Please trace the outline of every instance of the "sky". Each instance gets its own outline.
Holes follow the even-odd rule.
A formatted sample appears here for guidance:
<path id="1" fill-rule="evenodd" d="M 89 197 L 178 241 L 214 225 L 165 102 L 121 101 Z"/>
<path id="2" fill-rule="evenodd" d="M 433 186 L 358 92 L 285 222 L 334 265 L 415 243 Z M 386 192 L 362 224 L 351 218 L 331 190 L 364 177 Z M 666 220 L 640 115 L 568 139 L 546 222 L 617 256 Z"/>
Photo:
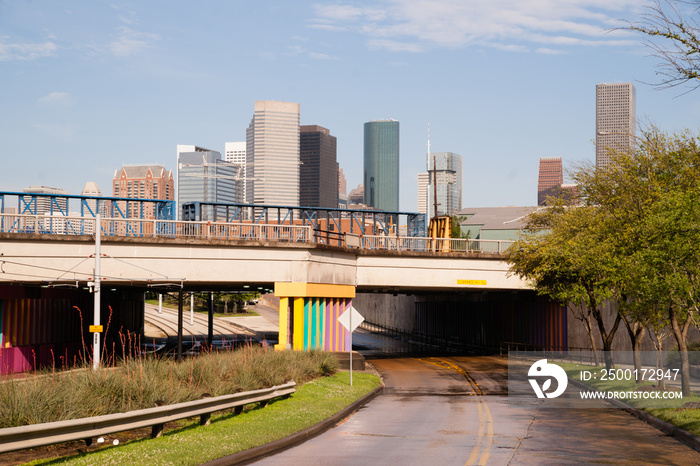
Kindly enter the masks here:
<path id="1" fill-rule="evenodd" d="M 225 142 L 243 141 L 257 100 L 281 100 L 300 103 L 302 124 L 324 125 L 337 139 L 337 156 L 350 190 L 363 181 L 363 123 L 388 117 L 400 121 L 400 210 L 414 212 L 417 205 L 417 173 L 424 171 L 429 128 L 432 152 L 455 152 L 463 157 L 463 207 L 535 205 L 539 157 L 563 157 L 565 167 L 595 159 L 595 84 L 633 82 L 637 90 L 637 120 L 670 132 L 699 129 L 700 93 L 687 88 L 657 89 L 659 63 L 640 35 L 619 28 L 642 17 L 648 4 L 638 0 L 391 0 L 360 1 L 220 0 L 185 1 L 159 0 L 119 1 L 0 0 L 0 191 L 19 191 L 32 185 L 59 187 L 78 195 L 87 181 L 94 181 L 109 196 L 114 172 L 125 164 L 163 164 L 175 173 L 177 144 L 192 144 L 223 152 Z"/>

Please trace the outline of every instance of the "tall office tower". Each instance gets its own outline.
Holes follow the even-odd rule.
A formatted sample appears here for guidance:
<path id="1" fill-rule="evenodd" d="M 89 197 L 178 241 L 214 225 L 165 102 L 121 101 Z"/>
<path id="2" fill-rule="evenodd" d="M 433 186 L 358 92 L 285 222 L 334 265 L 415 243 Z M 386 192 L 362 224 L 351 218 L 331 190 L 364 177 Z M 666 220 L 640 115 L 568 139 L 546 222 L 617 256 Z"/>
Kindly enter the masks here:
<path id="1" fill-rule="evenodd" d="M 538 190 L 538 206 L 545 205 L 547 198 L 559 195 L 563 182 L 563 178 L 562 157 L 556 157 L 552 158 L 539 158 Z"/>
<path id="2" fill-rule="evenodd" d="M 225 158 L 226 162 L 237 166 L 239 179 L 237 190 L 240 191 L 238 203 L 246 203 L 246 144 L 245 140 L 240 142 L 225 142 Z"/>
<path id="3" fill-rule="evenodd" d="M 49 196 L 36 196 L 35 201 L 35 205 L 32 201 L 32 197 L 28 196 L 23 196 L 23 204 L 26 208 L 22 208 L 20 213 L 25 214 L 30 214 L 40 215 L 47 214 L 68 215 L 68 198 L 52 198 Z M 56 195 L 66 195 L 71 194 L 64 189 L 44 186 L 31 186 L 28 188 L 24 188 L 22 192 L 35 194 Z"/>
<path id="4" fill-rule="evenodd" d="M 339 196 L 339 180 L 336 150 L 337 144 L 336 137 L 330 135 L 329 129 L 316 125 L 305 125 L 300 127 L 300 180 L 299 201 L 301 206 L 310 207 L 320 207 L 337 208 Z"/>
<path id="5" fill-rule="evenodd" d="M 296 103 L 269 101 L 256 101 L 254 115 L 246 132 L 246 151 L 247 185 L 246 200 L 248 204 L 265 205 L 299 206 L 300 172 L 300 105 Z M 277 215 L 271 210 L 270 215 Z"/>
<path id="6" fill-rule="evenodd" d="M 426 214 L 427 216 L 428 211 L 427 206 L 428 194 L 427 190 L 428 186 L 428 179 L 429 175 L 426 171 L 422 173 L 418 173 L 417 180 L 417 209 L 418 213 Z"/>
<path id="7" fill-rule="evenodd" d="M 121 169 L 116 170 L 113 179 L 113 197 L 147 199 L 157 199 L 174 200 L 175 193 L 173 176 L 172 172 L 161 165 L 123 165 Z M 151 203 L 144 204 L 133 202 L 118 201 L 117 205 L 123 214 L 129 218 L 140 218 L 142 214 L 141 210 L 143 206 L 143 218 L 156 218 L 155 205 Z"/>
<path id="8" fill-rule="evenodd" d="M 339 188 L 338 190 L 339 194 L 338 207 L 341 208 L 347 208 L 348 203 L 347 186 L 347 181 L 342 168 L 338 167 L 338 184 Z"/>
<path id="9" fill-rule="evenodd" d="M 636 90 L 632 83 L 622 83 L 620 84 L 600 84 L 596 86 L 596 168 L 604 168 L 611 163 L 611 151 L 627 151 L 634 150 L 636 139 Z"/>
<path id="10" fill-rule="evenodd" d="M 427 198 L 427 210 L 429 219 L 435 216 L 452 216 L 457 214 L 462 208 L 462 156 L 451 152 L 432 152 L 427 155 L 426 166 L 428 175 Z M 435 194 L 437 191 L 437 215 L 435 212 Z"/>
<path id="11" fill-rule="evenodd" d="M 391 119 L 376 121 L 371 121 L 364 124 L 364 204 L 377 210 L 392 211 L 398 211 L 399 207 L 399 122 Z"/>
<path id="12" fill-rule="evenodd" d="M 184 146 L 178 145 L 177 200 L 178 215 L 180 219 L 185 219 L 182 208 L 183 204 L 195 202 L 206 202 L 228 204 L 237 203 L 237 185 L 239 180 L 237 167 L 224 161 L 219 152 L 205 149 L 195 146 Z M 209 206 L 201 209 L 199 221 L 226 221 L 226 208 Z"/>

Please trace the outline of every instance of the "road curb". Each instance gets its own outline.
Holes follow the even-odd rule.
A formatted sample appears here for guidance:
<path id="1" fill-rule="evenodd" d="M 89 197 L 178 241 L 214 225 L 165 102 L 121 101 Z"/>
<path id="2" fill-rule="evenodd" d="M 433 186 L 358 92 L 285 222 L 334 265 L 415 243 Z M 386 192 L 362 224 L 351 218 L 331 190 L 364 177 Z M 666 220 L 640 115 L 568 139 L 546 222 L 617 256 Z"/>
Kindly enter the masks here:
<path id="1" fill-rule="evenodd" d="M 366 404 L 378 395 L 384 388 L 383 384 L 371 392 L 349 405 L 341 411 L 311 427 L 299 432 L 273 442 L 253 448 L 221 458 L 205 463 L 204 466 L 220 466 L 245 464 L 282 451 L 297 445 L 322 433 L 331 428 Z"/>
<path id="2" fill-rule="evenodd" d="M 690 432 L 672 424 L 657 418 L 645 411 L 633 407 L 619 401 L 606 399 L 608 403 L 617 408 L 623 410 L 663 432 L 672 436 L 686 444 L 700 453 L 700 438 Z M 579 388 L 584 389 L 600 391 L 581 382 L 569 377 L 569 381 Z"/>

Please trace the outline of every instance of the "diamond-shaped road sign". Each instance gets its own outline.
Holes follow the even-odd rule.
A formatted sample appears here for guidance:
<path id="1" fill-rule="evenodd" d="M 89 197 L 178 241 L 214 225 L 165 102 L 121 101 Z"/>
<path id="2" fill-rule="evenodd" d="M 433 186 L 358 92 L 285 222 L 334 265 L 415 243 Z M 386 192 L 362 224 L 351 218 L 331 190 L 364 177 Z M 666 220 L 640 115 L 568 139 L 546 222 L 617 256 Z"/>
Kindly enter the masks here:
<path id="1" fill-rule="evenodd" d="M 352 332 L 365 320 L 363 316 L 352 306 L 347 310 L 343 314 L 339 316 L 337 320 L 348 330 Z M 352 312 L 352 319 L 350 317 Z M 349 323 L 352 322 L 352 325 Z"/>

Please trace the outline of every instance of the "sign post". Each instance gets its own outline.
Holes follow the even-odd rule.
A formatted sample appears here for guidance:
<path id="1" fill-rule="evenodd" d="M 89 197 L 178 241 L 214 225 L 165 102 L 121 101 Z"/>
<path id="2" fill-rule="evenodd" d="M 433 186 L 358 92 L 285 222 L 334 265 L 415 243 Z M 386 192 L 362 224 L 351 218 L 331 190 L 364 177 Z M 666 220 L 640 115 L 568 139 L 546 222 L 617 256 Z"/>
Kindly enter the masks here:
<path id="1" fill-rule="evenodd" d="M 350 385 L 353 386 L 352 375 L 352 334 L 357 327 L 365 320 L 363 316 L 359 314 L 355 308 L 351 306 L 350 308 L 346 310 L 343 314 L 338 317 L 338 322 L 346 329 L 350 332 L 350 361 L 349 359 L 350 367 Z"/>

